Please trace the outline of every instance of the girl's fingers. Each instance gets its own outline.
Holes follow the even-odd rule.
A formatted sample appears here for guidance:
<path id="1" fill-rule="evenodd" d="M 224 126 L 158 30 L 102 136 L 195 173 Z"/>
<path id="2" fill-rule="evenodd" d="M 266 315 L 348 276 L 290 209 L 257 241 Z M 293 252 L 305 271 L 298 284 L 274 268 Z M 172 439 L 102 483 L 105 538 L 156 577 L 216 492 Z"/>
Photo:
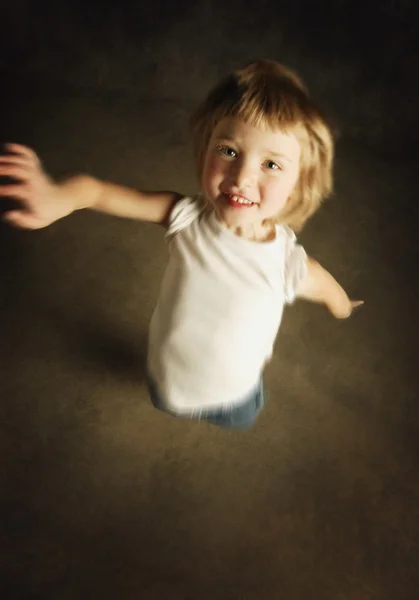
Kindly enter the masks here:
<path id="1" fill-rule="evenodd" d="M 15 210 L 11 210 L 6 212 L 2 215 L 2 220 L 13 224 L 17 219 L 18 221 L 19 213 L 20 211 Z"/>
<path id="2" fill-rule="evenodd" d="M 9 211 L 4 214 L 2 218 L 5 221 L 16 227 L 28 229 L 39 229 L 47 225 L 47 223 L 43 222 L 36 217 L 26 212 L 22 211 L 15 211 Z"/>
<path id="3" fill-rule="evenodd" d="M 351 313 L 352 313 L 356 310 L 365 303 L 363 302 L 365 301 L 351 301 L 351 308 L 352 306 Z"/>
<path id="4" fill-rule="evenodd" d="M 0 176 L 4 176 L 11 177 L 18 179 L 23 180 L 27 179 L 30 173 L 29 169 L 26 167 L 18 165 L 13 165 L 3 166 L 0 161 Z"/>
<path id="5" fill-rule="evenodd" d="M 0 166 L 12 164 L 15 165 L 26 166 L 26 168 L 30 167 L 33 163 L 30 162 L 26 157 L 15 155 L 0 155 Z"/>
<path id="6" fill-rule="evenodd" d="M 23 156 L 33 162 L 37 164 L 40 162 L 38 157 L 36 153 L 30 148 L 23 145 L 12 143 L 7 143 L 3 146 L 10 151 Z"/>
<path id="7" fill-rule="evenodd" d="M 7 185 L 0 185 L 0 196 L 11 196 L 9 197 L 25 200 L 28 194 L 28 190 L 26 186 L 17 184 L 11 184 Z"/>

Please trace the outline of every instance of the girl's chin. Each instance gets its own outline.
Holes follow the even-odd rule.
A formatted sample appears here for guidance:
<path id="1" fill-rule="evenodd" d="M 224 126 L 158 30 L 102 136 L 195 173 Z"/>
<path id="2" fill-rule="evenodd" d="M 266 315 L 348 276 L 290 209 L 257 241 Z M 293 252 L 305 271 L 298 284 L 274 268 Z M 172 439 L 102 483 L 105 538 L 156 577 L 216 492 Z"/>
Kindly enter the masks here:
<path id="1" fill-rule="evenodd" d="M 256 227 L 261 224 L 260 220 L 256 218 L 249 218 L 250 214 L 246 219 L 246 215 L 241 214 L 237 214 L 237 212 L 228 208 L 226 209 L 222 209 L 216 208 L 215 212 L 216 212 L 218 219 L 227 227 L 231 229 L 239 229 L 243 228 L 247 229 Z"/>

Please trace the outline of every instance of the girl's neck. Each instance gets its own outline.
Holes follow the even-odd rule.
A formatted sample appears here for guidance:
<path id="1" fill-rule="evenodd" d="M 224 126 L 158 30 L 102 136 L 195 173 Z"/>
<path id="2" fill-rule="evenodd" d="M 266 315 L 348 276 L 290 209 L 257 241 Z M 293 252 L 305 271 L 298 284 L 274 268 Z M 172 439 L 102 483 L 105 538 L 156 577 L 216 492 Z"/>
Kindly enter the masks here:
<path id="1" fill-rule="evenodd" d="M 258 224 L 260 225 L 250 225 L 246 227 L 234 226 L 230 226 L 224 223 L 222 224 L 229 229 L 235 236 L 241 237 L 249 241 L 253 241 L 261 243 L 271 241 L 275 239 L 276 235 L 275 227 L 271 225 L 269 226 Z"/>

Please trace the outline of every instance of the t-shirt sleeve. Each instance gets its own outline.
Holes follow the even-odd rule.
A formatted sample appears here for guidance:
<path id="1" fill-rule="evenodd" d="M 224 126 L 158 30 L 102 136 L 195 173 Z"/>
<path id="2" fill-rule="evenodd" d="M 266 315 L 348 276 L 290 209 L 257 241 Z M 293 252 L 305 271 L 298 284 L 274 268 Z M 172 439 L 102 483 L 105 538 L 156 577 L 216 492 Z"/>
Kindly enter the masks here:
<path id="1" fill-rule="evenodd" d="M 168 218 L 168 226 L 166 231 L 165 238 L 168 242 L 175 235 L 194 221 L 201 213 L 203 209 L 203 203 L 201 197 L 199 195 L 191 197 L 184 197 L 175 204 Z"/>
<path id="2" fill-rule="evenodd" d="M 288 304 L 292 304 L 296 297 L 300 285 L 306 276 L 308 267 L 307 262 L 307 255 L 304 249 L 297 241 L 295 234 L 291 229 L 287 227 L 286 230 L 285 256 L 284 275 L 284 282 L 285 302 Z"/>

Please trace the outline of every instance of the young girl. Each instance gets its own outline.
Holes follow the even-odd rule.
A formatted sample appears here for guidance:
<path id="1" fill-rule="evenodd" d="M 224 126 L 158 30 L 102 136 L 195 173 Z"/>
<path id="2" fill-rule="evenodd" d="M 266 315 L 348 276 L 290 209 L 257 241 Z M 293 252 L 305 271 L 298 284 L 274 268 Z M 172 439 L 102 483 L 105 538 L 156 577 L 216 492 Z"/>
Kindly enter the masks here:
<path id="1" fill-rule="evenodd" d="M 18 183 L 0 186 L 0 194 L 14 197 L 22 202 L 22 208 L 7 212 L 4 218 L 14 226 L 33 229 L 44 227 L 78 209 L 88 208 L 122 217 L 154 222 L 165 226 L 169 252 L 169 260 L 150 327 L 147 368 L 150 396 L 156 407 L 177 416 L 205 419 L 222 427 L 244 429 L 252 426 L 264 404 L 263 369 L 269 359 L 280 324 L 285 303 L 292 303 L 297 296 L 324 304 L 336 318 L 346 318 L 360 302 L 353 302 L 330 274 L 306 254 L 294 235 L 319 207 L 321 202 L 331 191 L 333 148 L 331 132 L 296 75 L 276 62 L 265 60 L 252 63 L 232 73 L 213 89 L 195 114 L 191 121 L 201 192 L 192 198 L 173 192 L 142 193 L 82 174 L 58 184 L 46 175 L 34 151 L 16 144 L 7 144 L 8 155 L 0 157 L 0 175 L 16 178 Z"/>

